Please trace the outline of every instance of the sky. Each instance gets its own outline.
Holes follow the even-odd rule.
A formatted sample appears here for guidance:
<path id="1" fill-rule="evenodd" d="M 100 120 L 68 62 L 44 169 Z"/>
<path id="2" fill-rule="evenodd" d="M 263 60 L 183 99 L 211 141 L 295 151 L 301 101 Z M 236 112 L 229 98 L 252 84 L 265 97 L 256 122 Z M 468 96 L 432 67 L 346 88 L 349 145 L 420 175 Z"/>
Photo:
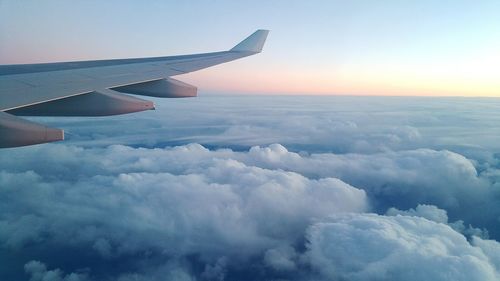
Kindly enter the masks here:
<path id="1" fill-rule="evenodd" d="M 227 0 L 181 1 L 146 1 L 118 0 L 104 1 L 22 0 L 0 0 L 0 64 L 8 64 L 157 56 L 215 51 L 228 49 L 255 30 L 261 28 L 271 30 L 264 52 L 258 56 L 181 76 L 181 80 L 197 85 L 203 92 L 269 94 L 401 95 L 434 96 L 500 96 L 500 16 L 500 2 L 493 0 L 468 1 L 462 0 L 430 1 L 373 1 L 365 0 L 343 1 L 320 0 L 312 1 L 231 1 Z"/>
<path id="2" fill-rule="evenodd" d="M 494 98 L 474 98 L 206 95 L 188 99 L 154 99 L 158 110 L 103 118 L 30 118 L 36 121 L 67 130 L 67 141 L 0 150 L 0 280 L 56 281 L 273 280 L 305 281 L 378 280 L 492 281 L 500 279 L 500 181 L 499 100 Z"/>
<path id="3" fill-rule="evenodd" d="M 156 109 L 133 114 L 103 117 L 25 117 L 32 121 L 65 130 L 65 141 L 0 150 L 0 281 L 235 281 L 260 280 L 301 281 L 369 281 L 373 280 L 500 281 L 500 100 L 493 96 L 498 95 L 499 83 L 500 18 L 498 1 L 102 1 L 0 1 L 0 63 L 7 64 L 175 55 L 228 49 L 259 28 L 272 30 L 262 54 L 175 78 L 199 86 L 199 97 L 182 99 L 147 98 L 155 103 Z"/>

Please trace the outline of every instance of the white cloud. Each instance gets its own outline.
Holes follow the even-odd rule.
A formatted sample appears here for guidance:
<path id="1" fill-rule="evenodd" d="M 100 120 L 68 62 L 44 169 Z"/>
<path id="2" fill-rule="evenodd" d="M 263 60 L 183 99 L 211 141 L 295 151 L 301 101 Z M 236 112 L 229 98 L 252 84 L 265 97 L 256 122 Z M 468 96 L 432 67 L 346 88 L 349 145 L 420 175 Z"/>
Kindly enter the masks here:
<path id="1" fill-rule="evenodd" d="M 446 210 L 444 210 L 432 205 L 419 204 L 415 209 L 411 208 L 411 209 L 405 211 L 394 208 L 389 208 L 386 213 L 386 215 L 391 216 L 403 215 L 404 216 L 413 216 L 420 217 L 439 223 L 447 224 L 456 231 L 468 237 L 473 238 L 475 237 L 488 238 L 490 233 L 485 229 L 476 228 L 471 225 L 466 226 L 462 220 L 458 220 L 454 222 L 448 222 L 448 216 Z"/>
<path id="2" fill-rule="evenodd" d="M 281 169 L 298 173 L 310 178 L 334 177 L 366 191 L 375 209 L 382 213 L 391 207 L 406 209 L 422 204 L 434 205 L 446 211 L 452 221 L 462 220 L 467 224 L 472 224 L 479 227 L 491 229 L 495 236 L 500 234 L 496 226 L 500 216 L 499 199 L 497 189 L 491 179 L 478 173 L 472 161 L 459 154 L 445 150 L 441 151 L 426 149 L 366 154 L 340 154 L 326 153 L 304 154 L 291 152 L 280 145 L 271 145 L 267 147 L 252 147 L 248 154 L 242 154 L 235 157 L 247 165 L 255 165 L 269 169 Z"/>
<path id="3" fill-rule="evenodd" d="M 85 274 L 76 273 L 64 274 L 60 269 L 48 270 L 45 264 L 38 261 L 32 260 L 24 265 L 24 269 L 26 273 L 30 275 L 30 281 L 82 281 L 89 280 Z"/>
<path id="4" fill-rule="evenodd" d="M 387 215 L 392 216 L 400 215 L 413 216 L 422 217 L 435 222 L 447 224 L 448 220 L 447 212 L 445 210 L 437 208 L 436 206 L 430 205 L 420 204 L 414 209 L 410 209 L 406 211 L 399 210 L 395 208 L 390 208 L 386 213 Z"/>
<path id="5" fill-rule="evenodd" d="M 228 149 L 210 150 L 196 143 L 184 146 L 160 149 L 133 148 L 119 145 L 102 148 L 85 148 L 55 145 L 46 145 L 33 148 L 28 152 L 10 151 L 10 156 L 1 160 L 0 193 L 7 203 L 1 206 L 0 237 L 4 247 L 17 250 L 34 245 L 54 245 L 61 250 L 70 247 L 85 248 L 104 262 L 112 262 L 131 255 L 144 255 L 163 256 L 161 264 L 173 258 L 193 256 L 207 268 L 204 276 L 222 276 L 238 267 L 234 265 L 252 258 L 257 260 L 269 271 L 287 277 L 294 272 L 308 272 L 301 262 L 300 244 L 304 241 L 304 232 L 312 222 L 331 215 L 346 212 L 364 212 L 372 210 L 370 205 L 385 210 L 383 206 L 397 206 L 387 213 L 422 217 L 442 223 L 448 223 L 448 209 L 457 217 L 461 216 L 483 227 L 484 218 L 495 222 L 498 215 L 494 190 L 478 173 L 470 161 L 462 156 L 448 151 L 419 150 L 368 154 L 351 154 L 341 155 L 329 153 L 313 154 L 291 152 L 281 145 L 275 144 L 265 147 L 253 147 L 247 152 L 238 152 Z M 473 227 L 461 220 L 448 224 L 465 235 L 487 237 L 484 231 Z M 223 267 L 215 262 L 222 257 L 228 258 Z M 38 159 L 44 159 L 46 165 L 34 166 Z M 467 206 L 481 207 L 477 202 L 483 202 L 482 208 L 462 209 Z M 417 208 L 402 211 L 408 205 Z M 33 171 L 25 171 L 25 167 L 32 167 Z M 127 278 L 141 272 L 131 272 Z M 154 272 L 154 268 L 140 276 Z M 489 213 L 481 212 L 487 206 Z"/>
<path id="6" fill-rule="evenodd" d="M 402 238 L 394 241 L 367 226 L 367 233 L 377 233 L 368 244 L 362 235 L 353 235 L 351 245 L 337 237 L 346 247 L 344 262 L 353 261 L 350 251 L 363 250 L 367 257 L 354 256 L 361 262 L 370 257 L 380 262 L 369 264 L 374 276 L 382 276 L 388 271 L 397 277 L 398 267 L 379 255 L 385 251 L 375 245 L 396 245 L 390 255 L 402 258 L 400 268 L 420 274 L 421 268 L 439 263 L 439 256 L 429 244 L 448 251 L 443 260 L 450 258 L 469 269 L 472 280 L 490 274 L 492 268 L 497 268 L 497 242 L 486 237 L 500 238 L 498 185 L 500 161 L 495 153 L 500 148 L 497 108 L 494 100 L 456 99 L 317 97 L 270 98 L 256 97 L 202 97 L 198 99 L 158 101 L 158 111 L 107 118 L 43 118 L 40 122 L 67 129 L 67 142 L 1 151 L 0 159 L 0 195 L 4 200 L 0 207 L 0 259 L 7 262 L 0 267 L 0 279 L 19 280 L 26 277 L 23 267 L 29 260 L 40 260 L 59 270 L 61 279 L 65 272 L 81 272 L 74 267 L 88 267 L 91 277 L 130 280 L 162 280 L 166 277 L 187 280 L 307 280 L 332 277 L 330 273 L 310 264 L 309 254 L 305 255 L 306 230 L 312 225 L 333 223 L 323 217 L 346 212 L 360 213 L 370 211 L 401 216 L 364 219 Z M 340 273 L 364 277 L 363 273 L 344 268 L 344 263 L 324 254 L 326 263 L 342 269 Z M 409 262 L 408 237 L 413 237 L 422 250 L 416 252 L 416 263 Z M 359 226 L 353 219 L 345 222 L 348 234 Z M 466 236 L 471 242 L 459 240 L 450 227 Z M 434 230 L 434 221 L 444 224 Z M 432 239 L 427 239 L 418 233 L 428 233 Z M 449 269 L 456 264 L 452 262 L 442 267 Z M 468 261 L 461 252 L 472 255 Z"/>
<path id="7" fill-rule="evenodd" d="M 494 265 L 497 271 L 500 271 L 500 244 L 498 241 L 492 240 L 483 239 L 479 237 L 475 236 L 474 236 L 472 240 L 473 245 L 478 247 L 488 256 L 490 263 Z"/>
<path id="8" fill-rule="evenodd" d="M 298 259 L 298 255 L 296 251 L 293 247 L 289 246 L 284 246 L 282 247 L 270 249 L 265 252 L 264 259 L 264 263 L 269 266 L 278 271 L 287 271 L 296 270 L 297 266 L 295 261 Z"/>
<path id="9" fill-rule="evenodd" d="M 329 219 L 313 224 L 308 231 L 308 255 L 311 264 L 325 280 L 408 280 L 433 280 L 437 281 L 452 280 L 483 280 L 498 280 L 500 275 L 495 266 L 481 248 L 472 246 L 464 237 L 445 224 L 438 223 L 418 217 L 402 216 L 382 216 L 374 214 L 348 214 L 333 216 Z"/>
<path id="10" fill-rule="evenodd" d="M 138 255 L 143 259 L 145 254 L 168 259 L 195 256 L 209 265 L 225 255 L 229 264 L 252 258 L 261 258 L 268 249 L 287 249 L 303 240 L 304 231 L 313 219 L 325 217 L 333 213 L 369 211 L 369 205 L 365 192 L 334 178 L 309 179 L 297 173 L 280 170 L 271 170 L 245 164 L 232 158 L 240 154 L 229 150 L 211 151 L 199 145 L 192 145 L 163 149 L 137 149 L 121 146 L 91 149 L 51 146 L 33 152 L 38 159 L 46 159 L 50 169 L 40 166 L 34 171 L 17 171 L 25 164 L 3 165 L 8 171 L 2 171 L 0 179 L 0 196 L 8 199 L 0 208 L 0 246 L 15 251 L 29 249 L 34 245 L 51 245 L 53 253 L 72 247 L 94 253 L 93 258 L 112 262 L 128 256 Z M 266 260 L 274 267 L 287 267 L 270 251 Z M 13 157 L 6 162 L 20 161 Z M 32 158 L 21 160 L 31 162 Z"/>

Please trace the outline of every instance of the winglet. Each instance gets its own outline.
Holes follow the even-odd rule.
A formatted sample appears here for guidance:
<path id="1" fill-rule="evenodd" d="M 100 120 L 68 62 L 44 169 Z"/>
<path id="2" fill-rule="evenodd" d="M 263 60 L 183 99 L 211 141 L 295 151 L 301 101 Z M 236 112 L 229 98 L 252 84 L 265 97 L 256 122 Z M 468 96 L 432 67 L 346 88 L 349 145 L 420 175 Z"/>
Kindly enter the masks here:
<path id="1" fill-rule="evenodd" d="M 269 30 L 257 30 L 252 34 L 248 37 L 242 41 L 230 50 L 231 51 L 242 52 L 246 52 L 259 53 L 261 52 L 267 37 Z"/>

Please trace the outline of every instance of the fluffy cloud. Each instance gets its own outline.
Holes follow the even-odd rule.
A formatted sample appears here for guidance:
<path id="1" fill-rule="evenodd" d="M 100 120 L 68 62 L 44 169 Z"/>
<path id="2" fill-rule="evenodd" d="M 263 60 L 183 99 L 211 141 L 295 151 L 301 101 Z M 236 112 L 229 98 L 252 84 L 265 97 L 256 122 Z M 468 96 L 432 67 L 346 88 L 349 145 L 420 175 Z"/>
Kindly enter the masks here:
<path id="1" fill-rule="evenodd" d="M 498 280 L 500 275 L 495 264 L 481 248 L 472 246 L 464 237 L 445 224 L 437 223 L 420 217 L 400 216 L 382 216 L 374 214 L 350 214 L 333 216 L 328 220 L 316 223 L 308 229 L 308 255 L 311 264 L 325 280 L 434 280 L 438 281 L 445 280 Z M 487 244 L 478 238 L 478 244 Z"/>
<path id="2" fill-rule="evenodd" d="M 472 280 L 498 278 L 498 241 L 485 239 L 500 237 L 499 149 L 500 139 L 496 101 L 451 99 L 320 97 L 201 97 L 197 99 L 157 100 L 159 110 L 107 118 L 43 118 L 37 121 L 66 129 L 68 140 L 63 143 L 0 151 L 0 252 L 0 280 L 85 278 L 95 280 L 276 280 L 359 279 L 409 280 L 421 273 L 430 280 L 442 280 L 463 273 Z M 368 211 L 386 215 L 360 214 Z"/>
<path id="3" fill-rule="evenodd" d="M 447 213 L 445 210 L 437 208 L 436 206 L 430 205 L 420 204 L 414 209 L 410 209 L 406 211 L 399 210 L 395 208 L 391 208 L 387 211 L 387 215 L 392 216 L 400 215 L 413 216 L 422 217 L 435 222 L 440 223 L 448 223 L 448 218 Z"/>
<path id="4" fill-rule="evenodd" d="M 486 252 L 487 244 L 495 241 L 473 237 L 473 246 L 458 232 L 474 235 L 462 222 L 448 223 L 448 212 L 435 206 L 421 204 L 407 211 L 391 208 L 386 212 L 390 217 L 373 215 L 348 215 L 325 219 L 333 214 L 370 212 L 369 194 L 372 204 L 380 204 L 373 188 L 382 177 L 391 182 L 390 171 L 395 174 L 416 174 L 425 168 L 423 157 L 455 159 L 456 163 L 441 168 L 441 185 L 431 184 L 435 179 L 430 177 L 428 186 L 445 188 L 446 183 L 460 176 L 474 183 L 481 182 L 474 168 L 467 159 L 449 152 L 423 151 L 363 155 L 305 154 L 294 153 L 277 144 L 266 147 L 253 147 L 247 152 L 237 152 L 227 149 L 209 150 L 197 144 L 161 149 L 132 148 L 118 145 L 105 148 L 88 148 L 54 145 L 32 147 L 30 152 L 14 150 L 1 161 L 0 192 L 6 203 L 1 206 L 0 239 L 6 255 L 15 255 L 20 252 L 30 253 L 30 259 L 47 260 L 63 269 L 29 271 L 32 276 L 50 275 L 66 278 L 62 271 L 77 272 L 88 267 L 90 276 L 99 279 L 106 276 L 123 280 L 160 280 L 168 275 L 181 280 L 201 279 L 214 280 L 270 277 L 293 279 L 306 279 L 318 273 L 319 278 L 344 278 L 364 280 L 370 276 L 396 280 L 406 277 L 400 272 L 411 272 L 416 265 L 408 262 L 414 258 L 423 267 L 435 264 L 435 260 L 459 260 L 454 265 L 467 269 L 470 279 L 496 278 L 494 259 L 496 250 Z M 427 190 L 411 190 L 421 183 L 419 176 L 405 179 L 407 185 L 399 195 L 409 201 L 411 196 Z M 363 169 L 368 178 L 359 183 L 368 193 L 331 176 L 353 180 L 350 176 Z M 126 268 L 107 270 L 94 266 L 95 261 L 107 265 L 122 262 Z M 444 280 L 436 269 L 428 268 L 426 277 Z M 69 267 L 64 253 L 70 250 L 77 254 Z M 444 195 L 464 200 L 456 190 L 444 190 Z M 250 275 L 241 264 L 251 264 L 254 271 L 265 275 Z M 34 166 L 35 159 L 45 159 L 46 166 Z M 392 189 L 403 183 L 394 175 Z M 342 257 L 351 253 L 360 254 L 342 262 Z M 433 245 L 450 255 L 432 251 Z M 409 256 L 417 248 L 421 249 L 416 256 Z M 23 171 L 26 166 L 33 167 L 32 171 Z M 414 242 L 415 237 L 427 237 Z M 375 171 L 382 173 L 379 179 Z"/>
<path id="5" fill-rule="evenodd" d="M 498 204 L 500 200 L 499 189 L 491 178 L 486 175 L 479 174 L 472 161 L 459 154 L 445 150 L 439 151 L 427 149 L 366 154 L 346 154 L 318 153 L 312 154 L 291 152 L 282 146 L 277 144 L 266 147 L 252 147 L 248 154 L 237 155 L 241 161 L 250 165 L 256 165 L 270 169 L 281 169 L 298 173 L 310 178 L 334 177 L 366 191 L 370 198 L 373 206 L 379 213 L 384 213 L 389 207 L 396 207 L 400 209 L 407 209 L 422 204 L 434 205 L 445 210 L 453 221 L 463 220 L 465 223 L 489 229 L 494 236 L 500 235 L 497 225 L 500 217 L 500 208 Z"/>
<path id="6" fill-rule="evenodd" d="M 25 151 L 13 151 L 8 158 L 2 160 L 4 169 L 14 172 L 24 172 L 26 167 L 30 167 L 34 172 L 47 178 L 74 177 L 92 177 L 97 173 L 101 176 L 107 175 L 114 176 L 119 173 L 155 173 L 166 172 L 176 175 L 186 173 L 204 173 L 208 165 L 212 165 L 212 158 L 227 160 L 234 160 L 250 167 L 260 167 L 270 171 L 279 170 L 292 172 L 311 179 L 336 178 L 363 190 L 372 198 L 371 203 L 378 212 L 383 213 L 390 207 L 406 209 L 422 204 L 431 204 L 446 210 L 453 221 L 462 220 L 466 223 L 490 229 L 495 236 L 500 234 L 495 228 L 500 214 L 498 189 L 489 177 L 478 173 L 472 162 L 463 156 L 446 150 L 440 151 L 426 149 L 368 154 L 342 154 L 324 153 L 308 154 L 291 152 L 281 145 L 274 144 L 267 147 L 253 147 L 247 152 L 237 152 L 227 149 L 210 151 L 199 145 L 182 146 L 170 149 L 135 149 L 123 146 L 112 146 L 106 149 L 85 150 L 79 147 L 51 146 L 31 148 L 29 154 Z M 216 174 L 212 168 L 211 175 L 217 176 L 223 181 L 230 179 L 230 174 Z M 45 166 L 38 165 L 39 159 L 44 159 Z"/>
<path id="7" fill-rule="evenodd" d="M 38 261 L 31 261 L 24 265 L 25 272 L 31 276 L 29 280 L 32 281 L 83 281 L 88 280 L 86 274 L 72 273 L 65 275 L 60 269 L 48 270 L 45 264 Z"/>
<path id="8" fill-rule="evenodd" d="M 411 208 L 411 209 L 405 211 L 395 208 L 391 208 L 385 213 L 390 216 L 395 216 L 400 215 L 421 217 L 438 223 L 442 223 L 447 224 L 451 227 L 456 231 L 463 234 L 467 237 L 471 237 L 472 239 L 480 237 L 484 238 L 488 238 L 489 234 L 486 229 L 482 229 L 476 228 L 471 225 L 466 226 L 462 220 L 460 220 L 453 222 L 448 222 L 448 216 L 446 210 L 444 210 L 432 205 L 419 204 L 415 209 Z"/>
<path id="9" fill-rule="evenodd" d="M 285 247 L 275 248 L 267 250 L 264 256 L 264 260 L 265 264 L 269 266 L 278 271 L 289 271 L 296 270 L 297 267 L 296 262 L 298 255 L 296 251 L 293 247 L 287 246 L 283 246 Z"/>
<path id="10" fill-rule="evenodd" d="M 73 248 L 75 252 L 83 252 L 95 259 L 111 262 L 127 257 L 147 259 L 169 260 L 176 257 L 194 257 L 203 264 L 215 263 L 205 276 L 212 276 L 222 265 L 216 263 L 222 256 L 233 262 L 251 259 L 265 254 L 268 249 L 286 249 L 302 241 L 304 232 L 311 220 L 342 212 L 362 212 L 370 210 L 365 192 L 334 178 L 309 179 L 296 173 L 250 166 L 229 157 L 218 157 L 234 153 L 230 151 L 212 152 L 199 145 L 194 145 L 165 149 L 137 149 L 121 146 L 114 146 L 107 149 L 84 149 L 73 147 L 34 149 L 34 158 L 28 157 L 26 161 L 43 158 L 50 167 L 39 166 L 35 171 L 22 172 L 15 157 L 9 159 L 0 175 L 0 195 L 7 200 L 0 208 L 0 246 L 13 254 L 19 251 L 35 251 L 34 247 L 52 247 L 50 260 L 60 262 L 69 257 L 59 257 L 65 250 Z M 273 268 L 287 266 L 270 251 L 266 254 L 266 260 Z M 80 267 L 90 266 L 83 261 Z"/>
<path id="11" fill-rule="evenodd" d="M 475 236 L 474 236 L 472 240 L 472 244 L 475 246 L 480 248 L 488 257 L 490 262 L 491 263 L 495 266 L 496 270 L 500 272 L 500 244 L 498 241 L 492 240 L 483 239 L 479 237 Z"/>

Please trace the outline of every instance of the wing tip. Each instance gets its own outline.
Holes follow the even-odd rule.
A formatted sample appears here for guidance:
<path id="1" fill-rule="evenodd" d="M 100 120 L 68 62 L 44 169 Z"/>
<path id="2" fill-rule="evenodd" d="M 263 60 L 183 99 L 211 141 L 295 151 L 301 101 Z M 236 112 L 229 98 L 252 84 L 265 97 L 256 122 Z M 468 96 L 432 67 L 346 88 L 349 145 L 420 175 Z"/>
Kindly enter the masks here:
<path id="1" fill-rule="evenodd" d="M 268 35 L 270 31 L 265 29 L 261 29 L 257 30 L 249 36 L 232 48 L 230 51 L 241 52 L 245 52 L 260 53 L 262 50 Z"/>

